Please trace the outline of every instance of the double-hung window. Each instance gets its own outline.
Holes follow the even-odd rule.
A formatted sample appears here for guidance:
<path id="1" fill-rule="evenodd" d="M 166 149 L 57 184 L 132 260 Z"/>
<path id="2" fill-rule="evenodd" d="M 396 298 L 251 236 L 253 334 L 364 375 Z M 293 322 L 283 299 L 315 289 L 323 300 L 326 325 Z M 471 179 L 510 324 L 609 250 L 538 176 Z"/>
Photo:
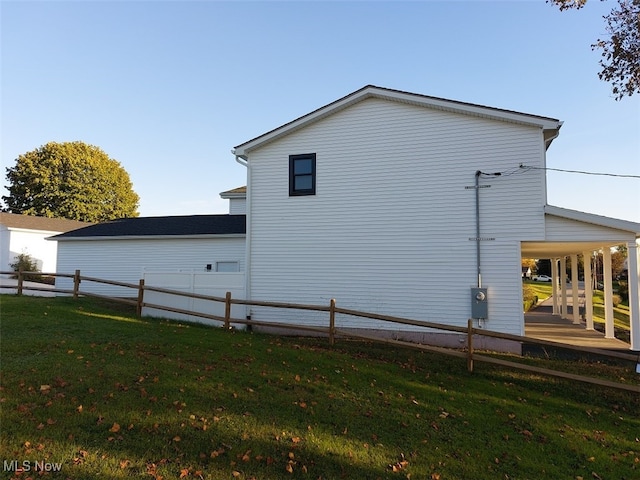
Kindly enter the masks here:
<path id="1" fill-rule="evenodd" d="M 312 154 L 292 155 L 289 156 L 289 195 L 294 196 L 315 195 L 316 191 L 316 153 L 310 153 Z"/>

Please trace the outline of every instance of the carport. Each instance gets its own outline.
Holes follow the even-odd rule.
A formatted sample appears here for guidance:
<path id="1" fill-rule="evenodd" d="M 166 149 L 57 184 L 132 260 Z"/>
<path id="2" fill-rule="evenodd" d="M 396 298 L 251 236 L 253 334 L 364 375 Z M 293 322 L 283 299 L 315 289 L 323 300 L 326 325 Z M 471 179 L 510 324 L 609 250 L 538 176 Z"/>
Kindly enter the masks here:
<path id="1" fill-rule="evenodd" d="M 640 249 L 638 248 L 640 236 L 640 224 L 636 223 L 547 205 L 545 209 L 545 218 L 544 241 L 521 241 L 521 254 L 523 258 L 550 259 L 552 268 L 553 302 L 553 314 L 570 319 L 575 325 L 580 324 L 579 308 L 573 308 L 569 317 L 567 286 L 566 270 L 567 262 L 571 264 L 571 285 L 578 285 L 578 254 L 590 259 L 594 252 L 601 251 L 603 255 L 603 273 L 605 324 L 605 338 L 614 338 L 613 282 L 611 264 L 611 248 L 622 244 L 626 245 L 628 252 L 630 323 L 630 350 L 640 351 Z M 592 277 L 591 262 L 584 262 L 584 301 L 586 316 L 586 329 L 593 330 L 592 301 L 593 297 L 592 282 L 586 280 Z M 579 305 L 578 288 L 572 288 L 571 293 L 571 303 L 575 306 Z"/>

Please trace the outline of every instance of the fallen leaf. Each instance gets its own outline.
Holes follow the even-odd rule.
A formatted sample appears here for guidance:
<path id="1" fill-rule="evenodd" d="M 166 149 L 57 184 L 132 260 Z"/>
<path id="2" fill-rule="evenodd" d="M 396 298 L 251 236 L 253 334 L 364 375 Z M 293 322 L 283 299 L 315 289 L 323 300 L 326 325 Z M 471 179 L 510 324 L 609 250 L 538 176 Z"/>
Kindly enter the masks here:
<path id="1" fill-rule="evenodd" d="M 109 430 L 110 432 L 115 433 L 119 432 L 121 427 L 120 426 L 118 423 L 114 423 L 112 427 Z"/>

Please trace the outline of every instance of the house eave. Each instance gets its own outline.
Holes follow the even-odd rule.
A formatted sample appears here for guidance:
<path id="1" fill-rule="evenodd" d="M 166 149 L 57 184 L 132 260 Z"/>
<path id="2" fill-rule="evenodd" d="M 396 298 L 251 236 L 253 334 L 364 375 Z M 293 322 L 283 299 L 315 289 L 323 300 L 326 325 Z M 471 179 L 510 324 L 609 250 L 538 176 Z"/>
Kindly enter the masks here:
<path id="1" fill-rule="evenodd" d="M 235 147 L 233 151 L 234 155 L 248 161 L 248 153 L 255 149 L 359 102 L 369 98 L 379 98 L 439 110 L 536 127 L 546 132 L 552 132 L 551 139 L 555 138 L 563 122 L 556 119 L 457 101 L 368 85 L 359 90 L 266 133 Z"/>
<path id="2" fill-rule="evenodd" d="M 28 233 L 34 234 L 51 235 L 51 236 L 60 234 L 65 232 L 60 231 L 50 230 L 42 230 L 27 228 L 14 227 L 10 227 L 6 226 L 6 230 L 13 232 Z"/>
<path id="3" fill-rule="evenodd" d="M 197 234 L 195 235 L 132 235 L 110 236 L 97 236 L 67 237 L 60 238 L 50 237 L 45 239 L 48 240 L 61 242 L 72 241 L 80 241 L 131 240 L 166 240 L 189 239 L 209 239 L 232 238 L 245 238 L 247 234 Z"/>
<path id="4" fill-rule="evenodd" d="M 584 212 L 564 208 L 550 205 L 545 205 L 544 209 L 544 213 L 550 215 L 568 219 L 592 224 L 629 232 L 634 234 L 636 238 L 640 238 L 640 223 L 633 222 Z"/>

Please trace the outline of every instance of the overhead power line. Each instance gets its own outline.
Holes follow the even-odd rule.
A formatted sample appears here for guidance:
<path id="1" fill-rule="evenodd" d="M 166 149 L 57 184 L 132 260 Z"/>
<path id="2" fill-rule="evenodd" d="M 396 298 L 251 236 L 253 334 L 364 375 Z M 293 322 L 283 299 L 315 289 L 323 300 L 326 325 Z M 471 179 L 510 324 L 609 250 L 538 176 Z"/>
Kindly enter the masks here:
<path id="1" fill-rule="evenodd" d="M 574 170 L 560 169 L 545 167 L 539 167 L 527 166 L 523 164 L 519 164 L 521 169 L 532 170 L 542 170 L 581 174 L 587 175 L 602 176 L 616 177 L 623 178 L 633 178 L 640 179 L 640 175 L 622 174 L 618 174 L 597 172 L 593 172 Z"/>

